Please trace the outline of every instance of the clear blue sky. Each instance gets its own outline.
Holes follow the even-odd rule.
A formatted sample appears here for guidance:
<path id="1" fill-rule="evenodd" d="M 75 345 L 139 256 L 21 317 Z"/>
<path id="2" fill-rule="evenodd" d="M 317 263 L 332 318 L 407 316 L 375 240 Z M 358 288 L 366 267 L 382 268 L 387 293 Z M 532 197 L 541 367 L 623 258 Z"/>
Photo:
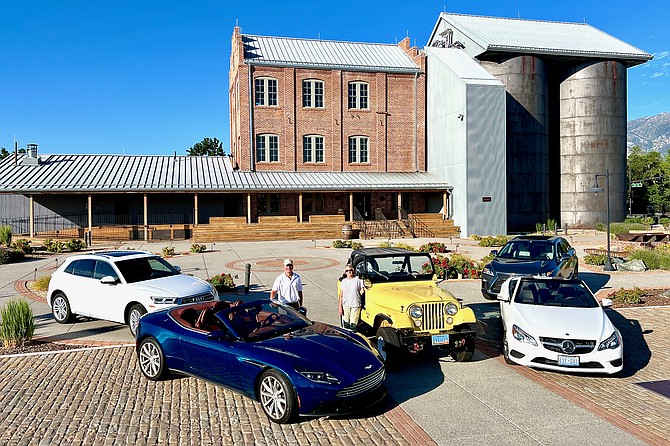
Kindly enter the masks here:
<path id="1" fill-rule="evenodd" d="M 628 70 L 629 120 L 670 110 L 670 33 L 668 23 L 670 4 L 661 1 L 650 3 L 618 0 L 545 1 L 541 0 L 451 1 L 349 1 L 321 2 L 201 0 L 166 1 L 142 0 L 0 0 L 0 146 L 12 151 L 14 136 L 22 148 L 28 143 L 39 143 L 41 153 L 184 154 L 189 147 L 207 137 L 217 137 L 229 150 L 228 76 L 231 34 L 237 23 L 244 33 L 367 42 L 395 43 L 408 35 L 418 47 L 424 47 L 441 11 L 480 15 L 588 23 L 655 56 L 652 62 Z"/>

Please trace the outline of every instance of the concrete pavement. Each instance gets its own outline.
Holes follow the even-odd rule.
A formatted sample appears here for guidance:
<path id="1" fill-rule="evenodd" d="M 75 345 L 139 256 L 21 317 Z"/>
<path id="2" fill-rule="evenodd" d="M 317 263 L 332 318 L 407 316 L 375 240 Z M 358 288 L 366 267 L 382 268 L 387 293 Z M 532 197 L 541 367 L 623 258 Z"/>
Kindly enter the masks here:
<path id="1" fill-rule="evenodd" d="M 5 433 L 0 443 L 33 444 L 17 434 L 16 423 L 27 425 L 34 416 L 25 407 L 50 404 L 39 397 L 42 386 L 30 382 L 45 380 L 66 390 L 90 378 L 96 396 L 70 391 L 53 407 L 48 423 L 54 432 L 70 431 L 85 444 L 217 444 L 219 434 L 204 434 L 204 426 L 243 442 L 345 444 L 416 444 L 417 436 L 425 435 L 423 444 L 567 444 L 663 444 L 670 441 L 670 425 L 657 415 L 670 413 L 670 400 L 641 387 L 637 383 L 670 377 L 670 364 L 663 360 L 668 349 L 670 309 L 624 310 L 609 313 L 617 326 L 625 329 L 626 373 L 616 378 L 580 377 L 507 366 L 498 356 L 499 335 L 496 331 L 497 303 L 483 300 L 476 280 L 446 281 L 442 284 L 474 309 L 480 320 L 478 350 L 472 363 L 454 363 L 450 358 L 437 355 L 413 356 L 406 368 L 388 374 L 389 393 L 398 406 L 386 406 L 375 413 L 344 420 L 318 419 L 285 427 L 269 426 L 263 417 L 248 418 L 260 410 L 255 403 L 189 377 L 152 385 L 142 378 L 135 365 L 132 347 L 19 358 L 0 358 L 2 390 L 0 408 L 11 402 L 0 428 Z M 178 255 L 169 260 L 186 273 L 205 278 L 220 272 L 238 273 L 237 285 L 244 285 L 244 263 L 252 264 L 251 296 L 265 296 L 276 275 L 281 272 L 281 259 L 291 256 L 305 284 L 305 302 L 311 318 L 336 324 L 336 281 L 351 250 L 329 249 L 330 241 L 292 241 L 282 242 L 208 244 L 208 253 Z M 67 325 L 54 324 L 45 302 L 33 301 L 32 306 L 38 322 L 36 336 L 72 340 L 87 345 L 133 343 L 127 327 L 100 321 L 81 321 Z M 670 286 L 670 272 L 606 273 L 586 270 L 582 264 L 581 276 L 594 290 L 616 290 L 623 286 Z M 0 266 L 0 303 L 18 294 L 14 289 L 15 284 L 51 272 L 57 262 L 52 258 Z M 490 251 L 469 240 L 445 239 L 447 246 L 478 259 Z M 603 243 L 602 236 L 581 233 L 573 235 L 571 242 L 579 251 Z M 86 421 L 88 412 L 112 413 L 97 422 L 105 435 L 92 435 Z M 206 394 L 213 406 L 185 409 L 183 398 Z M 118 247 L 160 252 L 169 242 L 145 244 L 125 243 Z M 134 393 L 132 404 L 125 395 L 123 408 L 114 400 L 99 400 L 99 394 Z M 34 432 L 46 444 L 57 444 L 58 435 Z M 190 242 L 174 242 L 177 253 L 187 253 Z M 77 375 L 47 371 L 56 363 Z M 62 410 L 58 404 L 80 402 L 81 409 Z M 94 398 L 96 408 L 82 409 L 87 399 Z M 175 433 L 175 423 L 193 434 Z M 401 240 L 416 246 L 430 240 Z M 376 247 L 378 240 L 362 242 Z M 63 417 L 73 419 L 66 426 Z M 119 370 L 126 371 L 120 381 Z"/>

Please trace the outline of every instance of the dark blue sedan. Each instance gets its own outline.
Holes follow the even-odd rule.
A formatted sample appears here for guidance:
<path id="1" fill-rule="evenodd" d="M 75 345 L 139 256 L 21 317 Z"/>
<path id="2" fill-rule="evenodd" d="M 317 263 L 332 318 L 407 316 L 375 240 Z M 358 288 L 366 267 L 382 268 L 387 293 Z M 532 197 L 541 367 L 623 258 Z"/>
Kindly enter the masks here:
<path id="1" fill-rule="evenodd" d="M 137 333 L 136 349 L 141 372 L 150 380 L 158 380 L 173 372 L 194 376 L 234 390 L 260 402 L 263 409 L 270 420 L 279 423 L 288 423 L 300 415 L 340 415 L 362 410 L 385 398 L 385 370 L 376 350 L 364 337 L 327 324 L 311 321 L 289 307 L 263 300 L 246 303 L 218 301 L 185 305 L 145 315 L 141 318 Z"/>
<path id="2" fill-rule="evenodd" d="M 539 276 L 569 278 L 578 278 L 578 258 L 574 248 L 562 237 L 552 236 L 528 235 L 526 236 L 518 236 L 509 241 L 498 251 L 491 251 L 495 255 L 494 259 L 483 268 L 481 279 L 481 292 L 485 299 L 495 300 L 503 282 L 511 276 Z"/>

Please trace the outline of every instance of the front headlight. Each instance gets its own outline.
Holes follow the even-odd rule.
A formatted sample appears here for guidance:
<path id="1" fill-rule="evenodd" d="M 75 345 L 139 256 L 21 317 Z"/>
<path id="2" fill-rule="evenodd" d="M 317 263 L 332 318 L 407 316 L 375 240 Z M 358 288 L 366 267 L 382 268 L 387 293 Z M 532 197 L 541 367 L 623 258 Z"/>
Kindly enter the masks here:
<path id="1" fill-rule="evenodd" d="M 423 316 L 423 312 L 421 307 L 416 305 L 412 305 L 409 309 L 409 313 L 411 317 L 416 318 L 421 318 Z"/>
<path id="2" fill-rule="evenodd" d="M 340 384 L 340 380 L 326 372 L 310 371 L 298 371 L 300 374 L 309 380 L 318 383 L 335 385 Z"/>
<path id="3" fill-rule="evenodd" d="M 482 270 L 482 275 L 486 275 L 493 276 L 493 274 L 492 270 L 487 267 L 484 267 Z"/>
<path id="4" fill-rule="evenodd" d="M 512 330 L 512 334 L 514 338 L 523 343 L 528 343 L 534 346 L 538 345 L 535 339 L 517 326 L 513 324 Z"/>
<path id="5" fill-rule="evenodd" d="M 445 313 L 450 316 L 454 316 L 458 311 L 458 307 L 456 304 L 452 303 L 448 303 L 445 307 L 444 310 Z"/>
<path id="6" fill-rule="evenodd" d="M 151 296 L 151 298 L 154 304 L 172 305 L 180 303 L 178 301 L 179 298 L 175 297 L 169 297 Z"/>
<path id="7" fill-rule="evenodd" d="M 551 277 L 553 272 L 554 271 L 545 271 L 547 272 L 542 272 L 538 274 L 538 276 L 545 277 Z"/>
<path id="8" fill-rule="evenodd" d="M 599 344 L 598 351 L 600 351 L 608 349 L 614 349 L 618 347 L 620 345 L 619 338 L 616 331 L 615 331 L 606 339 Z"/>

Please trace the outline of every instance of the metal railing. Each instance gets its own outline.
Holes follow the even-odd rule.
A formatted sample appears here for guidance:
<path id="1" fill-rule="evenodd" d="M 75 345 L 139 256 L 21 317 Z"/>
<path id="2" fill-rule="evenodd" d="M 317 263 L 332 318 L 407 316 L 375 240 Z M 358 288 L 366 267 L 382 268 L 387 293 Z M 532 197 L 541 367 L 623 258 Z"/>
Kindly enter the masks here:
<path id="1" fill-rule="evenodd" d="M 410 234 L 414 237 L 435 237 L 434 233 L 430 230 L 426 224 L 417 217 L 412 214 L 407 214 L 403 208 L 399 208 L 400 211 L 401 221 L 405 226 Z"/>

